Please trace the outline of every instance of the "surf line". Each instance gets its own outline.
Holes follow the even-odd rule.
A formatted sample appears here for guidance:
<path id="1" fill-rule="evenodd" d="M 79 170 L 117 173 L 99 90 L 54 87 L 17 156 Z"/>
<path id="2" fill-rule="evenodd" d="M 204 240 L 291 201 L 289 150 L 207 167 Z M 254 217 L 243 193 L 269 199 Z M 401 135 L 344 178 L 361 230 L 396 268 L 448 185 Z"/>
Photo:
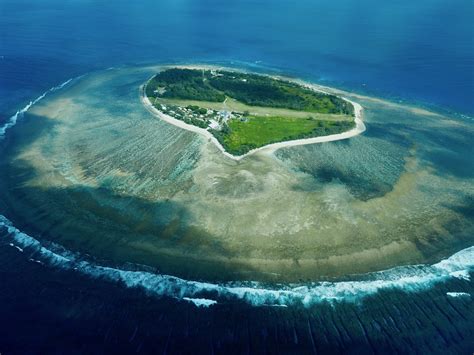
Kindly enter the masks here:
<path id="1" fill-rule="evenodd" d="M 36 104 L 48 95 L 59 90 L 60 90 L 72 82 L 83 77 L 83 75 L 77 77 L 69 79 L 61 84 L 53 87 L 46 91 L 38 97 L 30 102 L 10 117 L 4 125 L 0 127 L 0 140 L 4 139 L 6 133 L 11 127 L 15 126 L 19 119 L 23 117 L 26 112 L 34 105 Z"/>
<path id="2" fill-rule="evenodd" d="M 464 249 L 433 265 L 424 264 L 398 267 L 369 274 L 372 279 L 364 280 L 326 282 L 311 282 L 304 284 L 286 284 L 271 288 L 257 282 L 215 283 L 187 280 L 169 275 L 152 273 L 147 271 L 133 271 L 103 266 L 81 259 L 79 255 L 71 253 L 58 245 L 54 248 L 44 246 L 41 242 L 17 229 L 6 217 L 0 214 L 0 232 L 16 246 L 24 250 L 25 255 L 34 254 L 36 262 L 66 270 L 75 270 L 94 279 L 105 280 L 122 284 L 129 288 L 139 288 L 145 290 L 148 294 L 160 297 L 164 296 L 192 303 L 197 307 L 210 307 L 221 301 L 242 301 L 253 306 L 281 306 L 302 305 L 306 307 L 323 302 L 347 302 L 356 303 L 368 296 L 375 294 L 381 290 L 401 290 L 407 293 L 424 291 L 439 283 L 452 279 L 457 279 L 461 282 L 470 282 L 470 274 L 474 268 L 474 246 Z M 446 296 L 453 296 L 452 292 Z"/>

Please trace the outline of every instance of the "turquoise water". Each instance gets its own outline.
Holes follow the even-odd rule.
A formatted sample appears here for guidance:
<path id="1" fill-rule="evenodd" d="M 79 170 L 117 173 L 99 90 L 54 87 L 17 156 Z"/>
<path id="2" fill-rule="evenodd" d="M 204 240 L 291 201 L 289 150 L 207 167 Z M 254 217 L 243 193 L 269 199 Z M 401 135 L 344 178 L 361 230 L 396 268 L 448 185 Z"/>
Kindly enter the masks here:
<path id="1" fill-rule="evenodd" d="M 52 352 L 59 348 L 82 352 L 121 351 L 150 352 L 211 351 L 295 352 L 357 351 L 358 347 L 368 352 L 401 350 L 407 352 L 463 351 L 472 349 L 472 248 L 473 202 L 472 198 L 473 160 L 472 134 L 473 90 L 473 8 L 471 2 L 398 1 L 387 5 L 374 1 L 271 2 L 159 2 L 4 1 L 0 5 L 0 122 L 12 122 L 2 143 L 2 186 L 11 187 L 0 200 L 0 209 L 15 222 L 2 217 L 0 224 L 3 286 L 0 293 L 4 323 L 0 343 L 5 349 Z M 442 116 L 421 114 L 363 98 L 368 129 L 363 135 L 349 141 L 279 150 L 276 155 L 294 179 L 281 190 L 298 196 L 313 195 L 324 197 L 324 208 L 340 211 L 342 227 L 352 225 L 355 245 L 370 233 L 374 246 L 399 228 L 399 240 L 414 240 L 425 264 L 392 269 L 349 278 L 342 282 L 299 282 L 280 285 L 251 282 L 209 283 L 196 278 L 182 279 L 154 267 L 122 263 L 111 252 L 103 260 L 100 253 L 125 239 L 103 233 L 111 226 L 99 223 L 92 229 L 90 245 L 73 236 L 87 229 L 94 216 L 71 214 L 87 193 L 95 194 L 105 203 L 116 204 L 133 222 L 143 214 L 154 213 L 164 224 L 180 213 L 184 220 L 191 219 L 195 198 L 177 206 L 169 203 L 151 206 L 138 199 L 116 199 L 117 193 L 132 190 L 138 197 L 157 198 L 157 191 L 169 197 L 180 191 L 170 180 L 185 185 L 194 169 L 207 172 L 200 162 L 202 142 L 189 134 L 158 123 L 159 131 L 149 130 L 151 116 L 142 121 L 140 103 L 129 103 L 146 74 L 123 76 L 100 83 L 104 68 L 124 66 L 160 62 L 207 62 L 249 68 L 258 71 L 284 73 L 355 91 L 436 108 Z M 96 187 L 42 189 L 27 183 L 36 175 L 27 169 L 35 155 L 13 161 L 16 153 L 41 137 L 50 137 L 36 151 L 47 157 L 73 184 L 77 166 L 87 166 L 87 176 L 79 183 L 99 181 Z M 40 118 L 40 110 L 72 94 L 78 98 L 70 112 L 78 133 L 55 139 L 66 127 Z M 380 229 L 382 219 L 372 216 L 378 200 L 390 202 L 394 189 L 404 196 L 385 213 L 392 222 L 392 211 L 410 219 L 412 226 L 394 223 L 389 231 Z M 135 176 L 110 177 L 117 167 L 139 172 L 140 178 L 161 177 L 157 184 L 139 184 Z M 12 114 L 54 86 L 40 101 L 13 126 Z M 231 176 L 217 187 L 213 199 L 231 199 L 226 180 L 241 188 Z M 411 176 L 417 189 L 395 189 L 401 177 Z M 73 91 L 90 77 L 98 79 L 89 91 Z M 371 230 L 356 225 L 365 219 L 374 225 Z M 225 213 L 225 208 L 210 205 L 208 212 Z M 87 76 L 58 87 L 60 83 L 83 74 Z M 151 164 L 161 146 L 163 159 Z M 123 134 L 124 128 L 138 137 L 132 140 Z M 105 91 L 115 100 L 103 103 Z M 180 154 L 182 145 L 188 147 L 184 158 Z M 200 192 L 189 188 L 192 198 Z M 242 187 L 241 194 L 254 193 Z M 70 228 L 71 235 L 58 233 Z M 258 180 L 250 187 L 261 188 Z M 98 324 L 92 335 L 91 324 Z M 199 275 L 199 264 L 193 265 Z"/>

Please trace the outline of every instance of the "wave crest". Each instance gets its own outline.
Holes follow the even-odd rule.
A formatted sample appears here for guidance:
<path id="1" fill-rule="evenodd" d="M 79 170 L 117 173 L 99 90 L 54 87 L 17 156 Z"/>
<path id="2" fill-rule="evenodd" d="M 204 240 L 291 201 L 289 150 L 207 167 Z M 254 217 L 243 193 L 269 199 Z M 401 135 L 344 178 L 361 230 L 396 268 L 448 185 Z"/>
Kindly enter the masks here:
<path id="1" fill-rule="evenodd" d="M 44 98 L 49 94 L 59 90 L 63 88 L 74 80 L 81 77 L 69 79 L 61 84 L 57 86 L 53 87 L 42 94 L 34 100 L 29 102 L 28 104 L 21 109 L 17 111 L 14 115 L 10 117 L 4 125 L 0 127 L 0 141 L 4 138 L 7 131 L 11 128 L 16 125 L 17 121 L 34 105 L 40 101 Z"/>
<path id="2" fill-rule="evenodd" d="M 309 306 L 323 302 L 357 302 L 368 296 L 383 290 L 394 289 L 410 292 L 425 290 L 440 282 L 455 278 L 469 279 L 469 273 L 474 269 L 474 246 L 463 250 L 433 265 L 404 266 L 365 275 L 369 278 L 361 281 L 313 282 L 305 284 L 291 284 L 268 287 L 258 282 L 212 283 L 187 280 L 172 276 L 152 273 L 148 271 L 129 271 L 95 264 L 82 259 L 77 255 L 54 245 L 48 248 L 34 238 L 20 231 L 4 216 L 0 214 L 0 228 L 6 231 L 9 238 L 27 254 L 35 254 L 34 261 L 64 269 L 73 269 L 91 277 L 120 283 L 132 288 L 141 288 L 151 295 L 171 297 L 193 303 L 197 306 L 211 306 L 222 300 L 228 301 L 239 300 L 255 306 L 279 306 L 298 305 Z"/>

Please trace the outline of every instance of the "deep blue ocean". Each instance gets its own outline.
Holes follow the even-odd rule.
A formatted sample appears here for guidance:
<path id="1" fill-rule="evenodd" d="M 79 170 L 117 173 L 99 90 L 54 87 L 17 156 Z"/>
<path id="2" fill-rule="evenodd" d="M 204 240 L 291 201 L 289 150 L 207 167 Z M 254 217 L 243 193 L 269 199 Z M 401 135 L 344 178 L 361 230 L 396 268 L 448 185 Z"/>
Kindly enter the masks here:
<path id="1" fill-rule="evenodd" d="M 298 1 L 236 0 L 149 0 L 135 1 L 115 0 L 0 0 L 0 124 L 6 121 L 18 110 L 50 88 L 79 75 L 106 68 L 153 63 L 220 63 L 281 72 L 327 85 L 472 117 L 474 113 L 474 4 L 472 0 L 398 0 L 387 2 L 376 0 L 304 0 Z M 449 285 L 440 286 L 408 300 L 398 298 L 398 293 L 376 296 L 362 308 L 346 304 L 336 313 L 330 304 L 321 305 L 309 316 L 301 309 L 252 308 L 247 305 L 234 304 L 204 309 L 166 299 L 158 302 L 141 290 L 129 289 L 108 281 L 92 280 L 72 270 L 47 269 L 22 257 L 15 248 L 0 242 L 0 354 L 21 353 L 198 353 L 362 353 L 407 351 L 473 353 L 472 298 L 455 305 L 440 303 L 437 297 L 444 296 Z M 450 285 L 465 289 L 473 286 L 454 280 Z"/>
<path id="2" fill-rule="evenodd" d="M 262 1 L 258 0 L 229 1 L 209 0 L 187 1 L 163 0 L 159 1 L 51 0 L 38 1 L 16 0 L 1 0 L 0 5 L 0 118 L 7 116 L 32 97 L 73 76 L 93 70 L 119 65 L 146 62 L 240 62 L 248 65 L 257 64 L 325 83 L 368 93 L 452 109 L 462 113 L 472 114 L 474 110 L 474 79 L 473 64 L 474 42 L 474 6 L 471 0 L 437 1 L 433 0 L 380 2 L 375 0 Z"/>

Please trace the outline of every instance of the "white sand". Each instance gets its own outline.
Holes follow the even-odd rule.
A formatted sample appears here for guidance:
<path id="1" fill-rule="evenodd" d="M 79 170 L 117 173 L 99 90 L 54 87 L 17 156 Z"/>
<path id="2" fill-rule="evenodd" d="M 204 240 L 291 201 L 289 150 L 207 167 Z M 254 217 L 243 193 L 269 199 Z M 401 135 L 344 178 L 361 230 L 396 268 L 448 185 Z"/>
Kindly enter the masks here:
<path id="1" fill-rule="evenodd" d="M 224 147 L 219 142 L 210 132 L 205 129 L 189 124 L 165 114 L 154 107 L 148 98 L 145 93 L 144 86 L 140 88 L 142 102 L 149 111 L 163 120 L 178 127 L 197 133 L 207 138 L 216 145 L 223 154 L 232 159 L 238 161 L 250 155 L 261 152 L 271 153 L 281 148 L 302 145 L 336 141 L 350 138 L 358 135 L 365 131 L 366 128 L 362 120 L 362 111 L 363 109 L 361 105 L 346 98 L 340 97 L 354 106 L 354 110 L 356 127 L 348 131 L 342 133 L 331 135 L 280 142 L 266 145 L 252 150 L 241 156 L 235 156 L 225 151 Z M 316 91 L 324 93 L 329 93 L 324 91 L 318 86 L 308 84 L 304 83 L 304 86 Z M 204 68 L 202 67 L 192 67 L 195 68 Z"/>

